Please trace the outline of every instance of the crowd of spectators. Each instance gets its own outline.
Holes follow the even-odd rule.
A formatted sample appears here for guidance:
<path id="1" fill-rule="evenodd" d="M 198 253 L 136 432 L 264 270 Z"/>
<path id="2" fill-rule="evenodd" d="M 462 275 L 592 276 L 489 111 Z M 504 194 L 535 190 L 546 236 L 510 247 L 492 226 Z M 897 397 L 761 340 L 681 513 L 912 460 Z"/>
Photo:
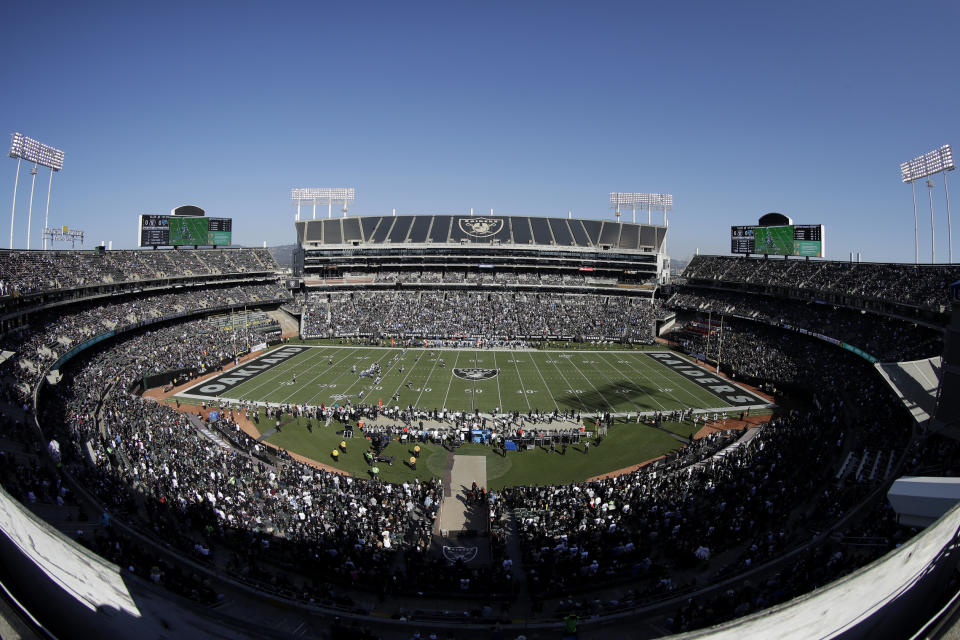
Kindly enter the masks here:
<path id="1" fill-rule="evenodd" d="M 867 492 L 864 482 L 835 483 L 834 476 L 845 452 L 865 446 L 902 451 L 911 435 L 911 420 L 867 361 L 812 338 L 749 322 L 732 329 L 738 348 L 753 345 L 755 351 L 744 351 L 735 368 L 750 364 L 751 372 L 763 379 L 781 380 L 816 393 L 811 407 L 778 416 L 748 440 L 702 460 L 693 449 L 675 462 L 672 472 L 652 465 L 626 475 L 570 485 L 514 487 L 503 491 L 502 498 L 519 520 L 524 563 L 532 590 L 544 597 L 630 582 L 630 593 L 617 606 L 632 606 L 702 587 L 777 558 L 787 549 L 802 546 L 849 511 Z M 719 597 L 680 610 L 673 631 L 684 631 L 739 616 L 807 591 L 859 565 L 847 559 L 814 570 L 803 560 L 796 571 L 777 574 L 777 589 L 758 592 L 750 583 L 723 591 Z M 571 597 L 561 603 L 558 613 L 575 606 L 584 614 L 595 614 L 612 605 L 604 601 Z M 803 556 L 819 558 L 824 548 L 819 546 Z M 728 609 L 716 605 L 732 598 L 737 604 Z M 903 536 L 887 539 L 885 549 L 902 540 Z M 711 560 L 720 555 L 725 559 L 720 565 Z"/>
<path id="2" fill-rule="evenodd" d="M 942 331 L 918 325 L 912 322 L 821 303 L 792 301 L 770 297 L 688 286 L 668 300 L 667 307 L 679 310 L 691 310 L 703 314 L 712 314 L 712 320 L 718 324 L 721 315 L 745 318 L 768 324 L 822 334 L 859 348 L 882 361 L 899 361 L 912 360 L 939 355 L 943 349 Z"/>
<path id="3" fill-rule="evenodd" d="M 195 419 L 168 406 L 127 392 L 146 373 L 194 364 L 207 368 L 233 356 L 221 334 L 201 320 L 138 335 L 90 358 L 79 371 L 57 388 L 56 399 L 44 416 L 62 427 L 58 435 L 66 464 L 89 479 L 89 485 L 106 505 L 193 555 L 207 560 L 221 544 L 234 552 L 233 568 L 244 576 L 265 559 L 319 573 L 342 583 L 374 588 L 396 550 L 426 551 L 439 500 L 438 484 L 430 482 L 411 482 L 400 486 L 320 471 L 283 456 L 274 466 L 255 454 L 256 442 L 242 435 L 229 412 L 224 417 L 226 430 L 238 434 L 231 439 L 242 446 L 234 447 L 199 430 Z M 249 340 L 263 339 L 254 332 Z"/>
<path id="4" fill-rule="evenodd" d="M 655 337 L 655 320 L 666 314 L 660 302 L 642 298 L 588 294 L 543 294 L 523 292 L 495 293 L 408 291 L 370 292 L 314 294 L 307 299 L 303 332 L 305 337 L 356 335 L 383 335 L 441 337 L 465 336 L 538 339 L 550 336 L 580 337 L 584 339 L 608 339 L 652 344 Z"/>
<path id="5" fill-rule="evenodd" d="M 0 251 L 0 296 L 19 295 L 54 289 L 66 289 L 101 284 L 175 277 L 239 273 L 273 273 L 280 268 L 267 249 L 247 249 L 164 250 L 74 251 L 33 251 L 11 250 Z"/>
<path id="6" fill-rule="evenodd" d="M 126 297 L 124 301 L 90 302 L 73 306 L 67 314 L 58 309 L 32 315 L 30 323 L 0 338 L 0 350 L 12 351 L 13 355 L 0 365 L 0 375 L 9 374 L 19 383 L 18 387 L 25 393 L 36 384 L 48 366 L 70 349 L 97 336 L 113 331 L 117 332 L 143 324 L 160 321 L 165 318 L 233 305 L 256 305 L 286 300 L 290 294 L 275 285 L 258 284 L 199 288 L 150 296 Z"/>
<path id="7" fill-rule="evenodd" d="M 458 267 L 453 267 L 440 270 L 431 269 L 408 270 L 344 271 L 341 278 L 322 278 L 325 283 L 338 282 L 360 284 L 368 283 L 389 284 L 397 283 L 424 284 L 447 284 L 517 285 L 582 287 L 587 285 L 612 286 L 617 285 L 618 277 L 589 274 L 577 271 L 560 273 L 544 271 L 513 271 L 502 269 L 482 269 Z"/>
<path id="8" fill-rule="evenodd" d="M 814 294 L 818 292 L 830 292 L 888 301 L 894 303 L 941 311 L 949 306 L 949 286 L 960 280 L 960 265 L 920 265 L 850 262 L 817 260 L 779 259 L 696 255 L 681 274 L 690 282 L 707 281 L 726 283 L 743 283 L 765 286 L 778 286 L 807 290 Z"/>
<path id="9" fill-rule="evenodd" d="M 664 462 L 607 479 L 553 486 L 520 486 L 481 494 L 494 521 L 517 518 L 526 582 L 537 599 L 630 582 L 630 606 L 716 581 L 769 561 L 833 524 L 865 495 L 863 485 L 832 482 L 842 454 L 867 442 L 880 449 L 903 450 L 911 434 L 909 418 L 865 360 L 825 342 L 775 326 L 739 319 L 724 321 L 721 361 L 738 377 L 749 377 L 805 389 L 813 394 L 812 406 L 787 412 L 734 445 L 741 434 L 719 434 L 700 440 Z M 246 579 L 269 580 L 268 564 L 347 585 L 382 591 L 399 575 L 391 570 L 402 553 L 410 583 L 457 584 L 462 567 L 449 567 L 426 555 L 442 491 L 439 481 L 395 485 L 319 471 L 285 456 L 264 457 L 227 411 L 222 428 L 236 436 L 223 441 L 192 417 L 130 392 L 137 380 L 157 371 L 214 368 L 237 351 L 216 322 L 199 319 L 132 333 L 83 361 L 38 407 L 42 423 L 56 429 L 65 464 L 113 511 L 202 562 L 224 553 L 224 565 Z M 601 295 L 389 291 L 321 294 L 304 301 L 306 333 L 339 334 L 530 336 L 561 335 L 652 341 L 654 320 L 666 313 L 662 305 L 645 300 Z M 74 305 L 67 313 L 38 316 L 17 335 L 6 335 L 2 347 L 16 353 L 0 369 L 0 377 L 32 387 L 56 355 L 92 336 L 175 314 L 225 305 L 290 299 L 274 284 L 187 290 L 105 304 Z M 861 337 L 859 347 L 897 356 L 911 355 L 889 338 L 925 352 L 937 340 L 909 325 L 815 305 L 791 305 L 742 295 L 687 292 L 671 300 L 675 307 L 740 315 L 775 325 L 803 326 L 834 337 Z M 792 572 L 780 572 L 760 586 L 747 583 L 678 609 L 671 621 L 673 631 L 683 631 L 754 611 L 810 589 L 857 565 L 821 544 L 804 553 Z M 0 475 L 21 497 L 57 500 L 60 485 L 20 462 Z M 109 557 L 140 567 L 150 559 L 105 537 L 89 543 Z M 701 353 L 714 326 L 681 329 L 673 335 L 688 352 Z M 843 263 L 807 263 L 805 282 L 838 283 L 846 276 L 826 276 Z M 175 568 L 164 566 L 173 583 L 204 601 L 213 595 L 202 582 L 177 577 Z M 502 538 L 492 548 L 494 576 L 513 580 Z M 735 267 L 697 258 L 693 271 L 722 278 Z M 337 419 L 356 422 L 366 407 L 348 407 Z M 255 327 L 243 337 L 242 350 L 264 339 Z M 569 598 L 561 607 L 596 613 L 592 600 L 574 606 Z M 920 470 L 930 453 L 918 446 L 911 462 Z M 764 263 L 757 269 L 785 282 L 784 273 Z M 516 428 L 520 416 L 502 416 L 501 429 Z M 416 421 L 428 414 L 409 408 L 401 418 Z M 184 272 L 198 268 L 195 255 L 181 264 Z M 454 427 L 478 418 L 452 415 Z M 887 547 L 904 538 L 889 534 Z M 890 524 L 879 517 L 877 531 Z"/>

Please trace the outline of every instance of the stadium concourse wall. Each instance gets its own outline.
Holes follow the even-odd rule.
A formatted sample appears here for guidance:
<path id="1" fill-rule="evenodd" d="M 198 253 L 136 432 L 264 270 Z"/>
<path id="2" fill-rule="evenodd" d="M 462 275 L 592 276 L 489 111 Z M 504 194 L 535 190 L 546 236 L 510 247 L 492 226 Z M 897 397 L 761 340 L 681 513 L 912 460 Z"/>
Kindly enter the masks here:
<path id="1" fill-rule="evenodd" d="M 798 638 L 840 638 L 846 640 L 873 638 L 908 638 L 931 617 L 930 606 L 941 600 L 960 560 L 960 503 L 935 523 L 906 543 L 870 564 L 826 586 L 782 604 L 721 625 L 680 635 L 676 639 L 709 638 L 713 640 L 740 640 L 745 637 L 789 639 Z"/>
<path id="2" fill-rule="evenodd" d="M 76 543 L 33 514 L 0 488 L 0 583 L 15 607 L 46 637 L 133 638 L 138 636 L 192 638 L 244 638 L 265 637 L 264 629 L 253 629 L 210 610 L 200 608 L 126 571 Z"/>

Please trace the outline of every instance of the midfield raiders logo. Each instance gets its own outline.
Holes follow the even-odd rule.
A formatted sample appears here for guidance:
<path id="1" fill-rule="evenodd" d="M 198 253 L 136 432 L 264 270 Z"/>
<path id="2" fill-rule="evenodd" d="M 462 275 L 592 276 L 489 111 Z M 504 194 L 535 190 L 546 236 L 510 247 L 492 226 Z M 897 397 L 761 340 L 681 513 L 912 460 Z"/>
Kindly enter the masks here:
<path id="1" fill-rule="evenodd" d="M 459 378 L 471 381 L 480 381 L 492 379 L 498 375 L 499 369 L 471 368 L 455 368 L 453 371 L 454 375 Z"/>
<path id="2" fill-rule="evenodd" d="M 478 547 L 471 547 L 449 546 L 444 545 L 442 549 L 444 558 L 450 562 L 454 563 L 459 560 L 460 560 L 467 564 L 476 558 L 478 551 Z"/>
<path id="3" fill-rule="evenodd" d="M 504 220 L 499 218 L 479 217 L 473 217 L 469 218 L 459 218 L 459 226 L 462 231 L 470 236 L 479 237 L 488 237 L 496 234 L 503 228 Z"/>

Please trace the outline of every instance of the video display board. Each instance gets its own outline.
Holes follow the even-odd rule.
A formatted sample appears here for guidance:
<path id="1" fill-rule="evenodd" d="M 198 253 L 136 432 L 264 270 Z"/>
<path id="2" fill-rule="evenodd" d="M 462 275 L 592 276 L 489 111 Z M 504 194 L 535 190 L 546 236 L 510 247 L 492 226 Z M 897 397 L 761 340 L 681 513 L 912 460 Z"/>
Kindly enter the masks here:
<path id="1" fill-rule="evenodd" d="M 806 225 L 760 226 L 753 225 L 749 226 L 731 226 L 731 252 L 738 254 L 753 254 L 818 257 L 824 257 L 825 234 L 823 225 Z"/>
<path id="2" fill-rule="evenodd" d="M 154 215 L 144 214 L 139 217 L 139 246 L 228 246 L 232 244 L 232 219 L 187 216 Z"/>
<path id="3" fill-rule="evenodd" d="M 215 218 L 211 217 L 206 219 L 208 220 L 208 231 L 207 236 L 209 245 L 218 246 L 230 245 L 232 238 L 232 218 Z"/>
<path id="4" fill-rule="evenodd" d="M 173 246 L 192 245 L 203 245 L 207 244 L 208 223 L 206 217 L 171 217 L 169 220 L 169 244 Z"/>

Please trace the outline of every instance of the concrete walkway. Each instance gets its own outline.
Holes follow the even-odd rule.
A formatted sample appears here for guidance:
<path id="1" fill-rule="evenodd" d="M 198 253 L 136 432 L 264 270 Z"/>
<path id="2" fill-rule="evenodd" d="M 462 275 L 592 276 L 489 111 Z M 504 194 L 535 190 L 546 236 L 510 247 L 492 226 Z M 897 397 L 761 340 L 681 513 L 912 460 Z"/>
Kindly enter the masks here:
<path id="1" fill-rule="evenodd" d="M 483 519 L 487 511 L 484 505 L 470 504 L 467 495 L 474 482 L 481 487 L 486 487 L 486 456 L 454 455 L 449 495 L 445 495 L 442 505 L 440 524 L 441 531 L 457 531 L 462 530 L 485 531 L 487 527 Z"/>

